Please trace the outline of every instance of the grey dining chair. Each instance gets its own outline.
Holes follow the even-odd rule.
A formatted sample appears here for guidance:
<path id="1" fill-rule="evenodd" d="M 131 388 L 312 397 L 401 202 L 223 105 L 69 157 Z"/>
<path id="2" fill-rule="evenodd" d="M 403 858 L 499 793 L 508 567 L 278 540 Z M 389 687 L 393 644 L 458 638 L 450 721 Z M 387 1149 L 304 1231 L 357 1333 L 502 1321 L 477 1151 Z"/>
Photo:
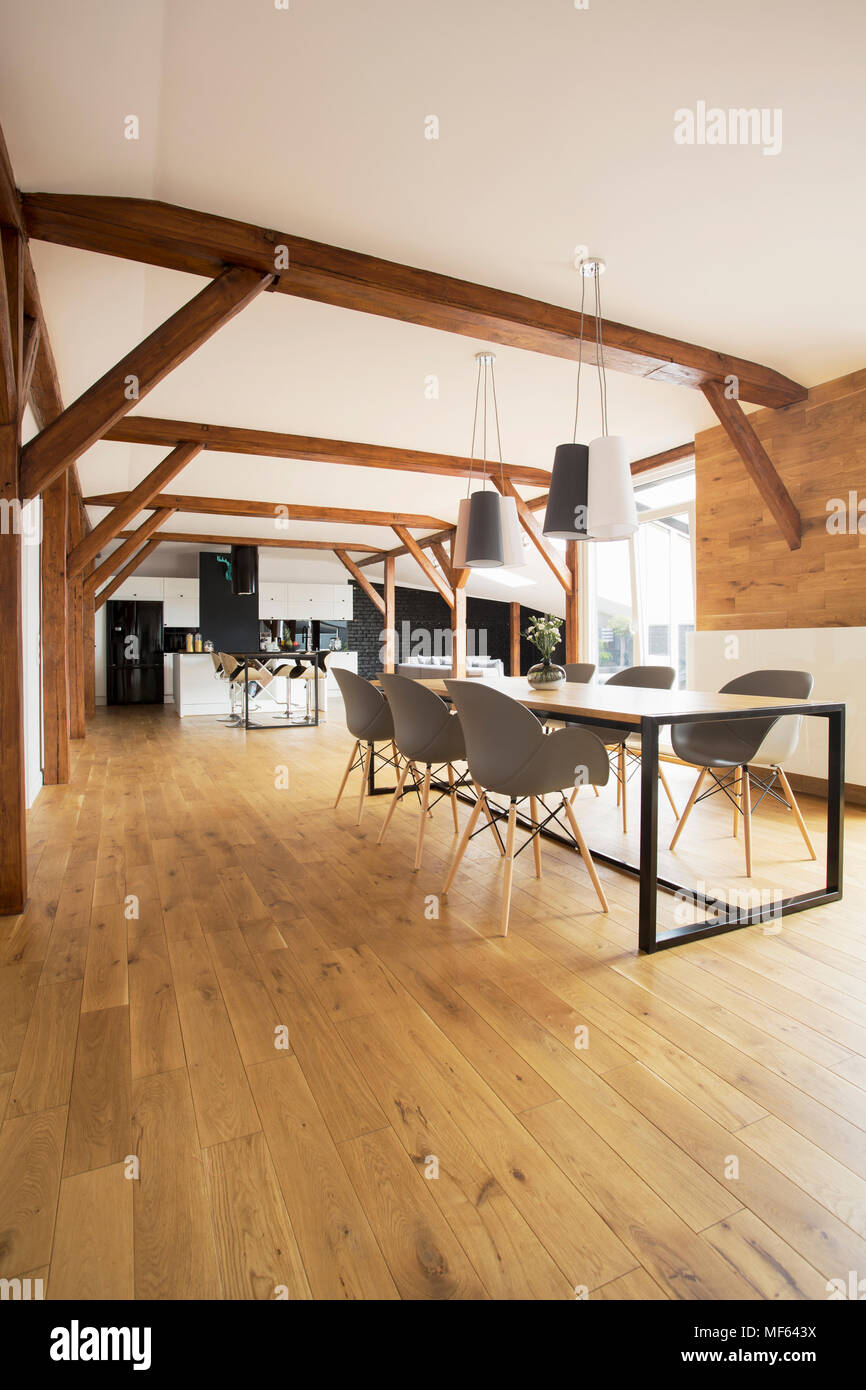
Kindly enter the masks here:
<path id="1" fill-rule="evenodd" d="M 395 674 L 383 674 L 379 679 L 393 716 L 395 744 L 404 763 L 377 841 L 381 844 L 397 805 L 403 794 L 404 783 L 410 771 L 417 785 L 421 780 L 419 768 L 424 767 L 414 867 L 416 871 L 421 867 L 425 829 L 431 808 L 430 793 L 434 766 L 447 772 L 449 793 L 441 792 L 434 801 L 434 807 L 446 793 L 450 797 L 455 834 L 459 829 L 457 806 L 457 789 L 465 783 L 463 776 L 455 773 L 454 763 L 465 761 L 465 744 L 460 719 L 439 696 L 413 679 Z"/>
<path id="2" fill-rule="evenodd" d="M 768 794 L 778 801 L 783 801 L 773 789 L 777 778 L 812 859 L 816 856 L 806 825 L 782 765 L 791 755 L 799 740 L 801 716 L 781 716 L 732 721 L 689 723 L 672 726 L 672 742 L 675 753 L 683 761 L 697 766 L 700 771 L 670 845 L 674 849 L 695 804 L 721 791 L 733 803 L 733 834 L 737 836 L 739 816 L 743 819 L 746 877 L 751 876 L 751 786 L 753 779 L 762 789 L 761 801 Z M 719 692 L 773 698 L 809 699 L 813 686 L 813 677 L 809 672 L 786 670 L 757 670 L 735 678 L 724 685 Z M 749 764 L 757 759 L 770 765 L 770 782 L 750 773 Z M 708 774 L 714 784 L 701 795 L 701 790 Z"/>
<path id="3" fill-rule="evenodd" d="M 343 699 L 347 728 L 355 740 L 333 808 L 338 807 L 349 776 L 359 766 L 362 771 L 361 784 L 356 825 L 361 822 L 369 777 L 376 761 L 397 768 L 399 761 L 394 740 L 394 729 L 391 711 L 381 690 L 351 670 L 337 667 L 333 671 Z M 393 756 L 389 757 L 380 753 L 375 746 L 378 742 L 390 744 Z"/>
<path id="4" fill-rule="evenodd" d="M 583 662 L 581 663 L 567 663 L 564 668 L 566 672 L 566 678 L 569 683 L 587 684 L 591 682 L 596 672 L 596 664 L 591 662 Z"/>
<path id="5" fill-rule="evenodd" d="M 517 803 L 529 799 L 530 834 L 523 847 L 533 841 L 536 877 L 541 877 L 540 831 L 553 819 L 572 836 L 585 865 L 604 913 L 609 909 L 597 872 L 564 788 L 571 788 L 577 777 L 604 786 L 611 773 L 606 749 L 594 733 L 583 727 L 565 727 L 547 735 L 541 723 L 530 710 L 506 694 L 478 681 L 445 680 L 463 726 L 470 775 L 480 792 L 455 852 L 443 891 L 447 895 L 483 809 L 492 823 L 504 814 L 498 806 L 490 804 L 489 795 L 509 798 L 501 921 L 502 935 L 507 934 L 510 909 Z M 542 798 L 557 791 L 562 794 L 562 805 L 551 812 Z M 539 817 L 539 800 L 546 814 Z M 558 819 L 564 813 L 568 825 Z"/>
<path id="6" fill-rule="evenodd" d="M 592 731 L 611 751 L 612 758 L 616 759 L 617 803 L 621 808 L 623 834 L 627 832 L 627 789 L 630 758 L 636 765 L 640 760 L 639 736 L 614 727 L 592 727 Z M 669 690 L 673 688 L 677 672 L 670 666 L 638 665 L 626 668 L 610 677 L 604 684 L 611 686 L 625 686 L 637 688 Z M 659 778 L 676 817 L 679 813 L 660 760 L 659 765 Z"/>

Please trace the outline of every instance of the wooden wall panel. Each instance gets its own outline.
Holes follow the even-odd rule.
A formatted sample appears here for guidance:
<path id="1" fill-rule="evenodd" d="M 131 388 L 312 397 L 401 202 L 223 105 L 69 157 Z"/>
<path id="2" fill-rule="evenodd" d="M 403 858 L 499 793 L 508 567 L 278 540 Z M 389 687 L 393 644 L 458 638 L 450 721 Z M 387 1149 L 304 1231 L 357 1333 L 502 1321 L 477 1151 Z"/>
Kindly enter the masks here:
<path id="1" fill-rule="evenodd" d="M 696 435 L 697 515 L 697 629 L 714 630 L 866 625 L 866 369 L 811 389 L 806 401 L 778 410 L 761 410 L 748 416 L 802 515 L 803 547 L 790 551 L 722 427 L 716 427 Z M 851 491 L 864 500 L 863 532 L 828 532 L 828 502 L 835 497 L 847 500 Z"/>

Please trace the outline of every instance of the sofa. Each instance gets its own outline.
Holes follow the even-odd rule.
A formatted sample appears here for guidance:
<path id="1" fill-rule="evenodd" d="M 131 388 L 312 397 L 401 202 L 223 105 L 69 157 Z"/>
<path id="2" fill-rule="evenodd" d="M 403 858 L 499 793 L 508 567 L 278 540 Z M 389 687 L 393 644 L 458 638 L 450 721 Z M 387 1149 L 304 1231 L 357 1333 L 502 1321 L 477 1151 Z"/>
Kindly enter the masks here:
<path id="1" fill-rule="evenodd" d="M 450 658 L 442 656 L 414 656 L 411 661 L 398 666 L 397 671 L 399 675 L 413 679 L 430 680 L 451 677 L 451 665 Z M 502 660 L 479 656 L 467 656 L 466 665 L 466 677 L 477 677 L 495 681 L 504 677 L 504 665 Z"/>

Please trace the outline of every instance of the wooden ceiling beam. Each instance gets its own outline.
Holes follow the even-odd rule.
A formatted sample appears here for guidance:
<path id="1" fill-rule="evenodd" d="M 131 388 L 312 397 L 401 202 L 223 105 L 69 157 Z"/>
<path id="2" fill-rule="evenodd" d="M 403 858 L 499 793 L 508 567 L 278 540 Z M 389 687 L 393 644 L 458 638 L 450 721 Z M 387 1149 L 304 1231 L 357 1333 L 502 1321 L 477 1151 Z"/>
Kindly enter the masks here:
<path id="1" fill-rule="evenodd" d="M 84 578 L 84 589 L 85 597 L 93 595 L 100 585 L 132 556 L 153 534 L 162 525 L 173 515 L 173 510 L 156 510 L 96 569 Z"/>
<path id="2" fill-rule="evenodd" d="M 395 525 L 393 529 L 401 542 L 416 561 L 424 574 L 450 608 L 454 608 L 454 595 L 450 586 L 432 563 L 421 547 L 407 529 L 400 525 Z"/>
<path id="3" fill-rule="evenodd" d="M 140 199 L 36 192 L 22 195 L 22 209 L 28 234 L 39 239 L 204 276 L 218 276 L 228 264 L 276 274 L 275 291 L 550 355 L 575 360 L 582 328 L 579 311 L 230 219 L 164 203 Z M 696 389 L 735 376 L 741 399 L 773 408 L 805 399 L 805 388 L 772 369 L 709 349 L 612 321 L 602 322 L 605 364 L 607 368 Z M 583 322 L 584 341 L 596 342 L 596 318 L 586 313 Z"/>
<path id="4" fill-rule="evenodd" d="M 194 442 L 211 451 L 384 469 L 465 479 L 470 474 L 470 458 L 378 445 L 306 436 L 274 431 L 129 415 L 106 431 L 102 438 L 111 441 L 172 447 L 180 443 Z M 549 486 L 549 474 L 546 470 L 505 463 L 504 474 L 514 482 L 529 486 Z"/>
<path id="5" fill-rule="evenodd" d="M 381 554 L 368 557 L 357 562 L 362 568 L 381 563 L 384 558 L 394 559 L 403 557 L 411 552 L 405 544 Z M 428 536 L 415 539 L 420 548 L 425 549 L 438 542 L 450 542 L 456 528 L 452 526 L 448 526 Z"/>
<path id="6" fill-rule="evenodd" d="M 159 382 L 272 283 L 272 276 L 245 268 L 234 267 L 223 272 L 122 359 L 26 445 L 22 452 L 22 494 L 27 498 L 37 495 Z"/>
<path id="7" fill-rule="evenodd" d="M 102 590 L 94 595 L 94 609 L 98 610 L 158 547 L 161 543 L 161 537 L 149 540 Z"/>
<path id="8" fill-rule="evenodd" d="M 800 514 L 768 454 L 738 400 L 727 397 L 723 387 L 716 383 L 709 383 L 705 389 L 705 394 L 729 438 L 739 454 L 746 468 L 791 550 L 800 549 L 802 542 L 802 524 Z"/>
<path id="9" fill-rule="evenodd" d="M 139 512 L 149 507 L 155 497 L 189 462 L 201 452 L 201 446 L 196 444 L 185 444 L 177 447 L 131 491 L 125 497 L 67 556 L 67 576 L 73 578 L 95 559 L 101 550 L 127 526 Z"/>
<path id="10" fill-rule="evenodd" d="M 570 590 L 571 578 L 567 568 L 544 535 L 532 511 L 519 495 L 513 485 L 509 481 L 494 477 L 493 481 L 503 496 L 513 498 L 521 525 L 543 560 L 566 592 Z"/>
<path id="11" fill-rule="evenodd" d="M 350 557 L 343 550 L 335 548 L 334 553 L 374 605 L 384 617 L 386 607 L 384 598 L 375 590 L 371 583 Z"/>
<path id="12" fill-rule="evenodd" d="M 160 538 L 162 543 L 173 542 L 212 545 L 220 547 L 239 545 L 318 551 L 333 551 L 337 550 L 361 552 L 381 561 L 387 553 L 385 548 L 362 543 L 269 537 L 265 538 L 235 535 L 181 532 L 171 531 Z M 136 533 L 122 530 L 117 537 L 123 540 L 128 539 Z"/>
<path id="13" fill-rule="evenodd" d="M 214 515 L 260 517 L 283 522 L 287 520 L 316 522 L 327 521 L 338 523 L 392 527 L 396 525 L 423 528 L 447 526 L 443 519 L 408 513 L 377 511 L 264 502 L 242 499 L 200 497 L 161 493 L 153 499 L 152 504 L 157 507 L 173 509 L 180 512 Z M 86 498 L 86 505 L 117 507 L 128 493 L 110 493 Z"/>

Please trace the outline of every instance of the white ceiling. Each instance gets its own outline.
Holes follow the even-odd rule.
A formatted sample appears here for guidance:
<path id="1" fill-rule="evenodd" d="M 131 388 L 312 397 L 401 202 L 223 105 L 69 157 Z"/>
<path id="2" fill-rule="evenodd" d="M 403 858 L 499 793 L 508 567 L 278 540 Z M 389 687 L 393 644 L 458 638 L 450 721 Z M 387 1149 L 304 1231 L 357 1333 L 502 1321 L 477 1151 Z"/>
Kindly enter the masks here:
<path id="1" fill-rule="evenodd" d="M 718 8 L 683 0 L 591 0 L 584 11 L 568 0 L 291 0 L 288 12 L 264 0 L 2 0 L 1 119 L 22 188 L 162 198 L 566 304 L 578 302 L 573 250 L 581 243 L 606 257 L 605 315 L 753 359 L 811 385 L 863 366 L 866 289 L 862 250 L 866 197 L 863 175 L 865 9 L 860 0 L 732 0 Z M 467 454 L 478 342 L 285 296 L 265 295 L 247 309 L 142 401 L 139 412 Z M 33 254 L 67 402 L 201 286 L 193 277 L 34 242 Z M 181 492 L 424 512 L 453 520 L 462 488 L 442 478 L 204 453 L 171 486 Z M 506 458 L 544 468 L 570 429 L 574 372 L 567 362 L 497 346 L 497 375 Z M 609 379 L 609 420 L 636 458 L 680 443 L 714 420 L 700 393 L 616 374 Z M 679 147 L 673 140 L 674 110 L 707 104 L 782 108 L 783 151 L 773 158 L 751 147 Z M 80 461 L 85 493 L 130 487 L 159 460 L 159 450 L 100 443 Z M 533 558 L 533 590 L 505 590 L 476 573 L 469 591 L 559 607 L 556 586 Z M 296 524 L 295 535 L 391 544 L 380 529 Z M 597 390 L 587 373 L 582 433 L 598 432 Z M 218 532 L 218 519 L 183 515 L 166 529 Z M 420 582 L 413 560 L 398 561 L 398 582 Z M 123 121 L 139 116 L 141 140 L 124 139 Z M 428 115 L 440 118 L 439 141 L 423 138 Z M 263 523 L 238 520 L 231 531 L 254 535 Z M 439 400 L 424 397 L 429 375 L 439 377 Z"/>

